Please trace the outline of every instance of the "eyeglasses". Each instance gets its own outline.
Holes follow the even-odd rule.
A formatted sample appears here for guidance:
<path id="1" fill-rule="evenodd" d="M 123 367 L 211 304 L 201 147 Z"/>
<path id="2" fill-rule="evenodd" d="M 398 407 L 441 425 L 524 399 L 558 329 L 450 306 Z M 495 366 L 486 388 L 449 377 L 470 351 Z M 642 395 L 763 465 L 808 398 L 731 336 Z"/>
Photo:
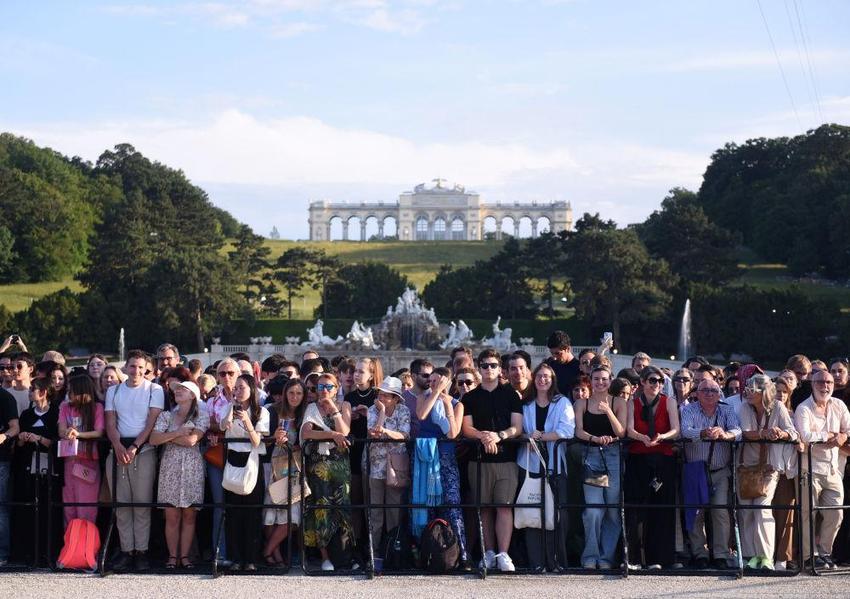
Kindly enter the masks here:
<path id="1" fill-rule="evenodd" d="M 431 376 L 432 372 L 420 372 L 416 374 L 418 375 L 417 376 L 424 378 L 428 378 Z"/>
<path id="2" fill-rule="evenodd" d="M 592 360 L 582 360 L 581 359 L 580 364 L 586 366 L 590 365 Z"/>
<path id="3" fill-rule="evenodd" d="M 23 370 L 27 365 L 26 363 L 17 363 L 13 365 L 8 368 L 18 370 Z"/>
<path id="4" fill-rule="evenodd" d="M 317 386 L 311 385 L 307 385 L 306 387 L 309 392 L 315 393 L 317 390 Z"/>
<path id="5" fill-rule="evenodd" d="M 218 374 L 220 376 L 236 376 L 238 373 L 235 371 L 219 371 Z"/>
<path id="6" fill-rule="evenodd" d="M 652 385 L 662 384 L 663 383 L 663 379 L 662 378 L 652 377 L 647 377 L 646 382 Z"/>
<path id="7" fill-rule="evenodd" d="M 500 364 L 496 362 L 490 362 L 486 363 L 481 363 L 478 368 L 485 369 L 495 369 L 500 367 Z"/>
<path id="8" fill-rule="evenodd" d="M 703 389 L 698 389 L 698 393 L 706 394 L 711 395 L 716 395 L 720 394 L 720 390 L 715 388 L 701 388 Z"/>
<path id="9" fill-rule="evenodd" d="M 457 382 L 458 385 L 469 386 L 474 385 L 476 381 L 469 379 L 458 379 Z"/>
<path id="10" fill-rule="evenodd" d="M 833 385 L 835 381 L 829 380 L 818 380 L 813 382 L 814 385 L 821 385 L 826 386 Z"/>
<path id="11" fill-rule="evenodd" d="M 332 391 L 336 388 L 336 384 L 327 383 L 325 384 L 319 384 L 316 386 L 316 390 L 319 391 Z"/>
<path id="12" fill-rule="evenodd" d="M 682 383 L 691 382 L 692 380 L 691 378 L 685 377 L 675 377 L 674 379 L 673 377 L 673 382 L 677 382 Z"/>

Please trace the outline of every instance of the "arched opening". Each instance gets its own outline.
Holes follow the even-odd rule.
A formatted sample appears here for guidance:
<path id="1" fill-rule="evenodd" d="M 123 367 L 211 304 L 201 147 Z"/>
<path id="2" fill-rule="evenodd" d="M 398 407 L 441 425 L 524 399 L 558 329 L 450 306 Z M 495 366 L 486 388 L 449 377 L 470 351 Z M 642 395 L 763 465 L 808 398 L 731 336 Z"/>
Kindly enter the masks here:
<path id="1" fill-rule="evenodd" d="M 379 232 L 379 222 L 376 216 L 368 216 L 365 221 L 365 240 L 380 239 Z"/>
<path id="2" fill-rule="evenodd" d="M 532 219 L 528 216 L 524 216 L 519 219 L 518 226 L 518 236 L 521 238 L 529 238 L 533 236 L 532 228 Z"/>
<path id="3" fill-rule="evenodd" d="M 466 236 L 465 235 L 465 223 L 461 218 L 457 217 L 452 220 L 451 225 L 451 240 L 464 240 Z"/>
<path id="4" fill-rule="evenodd" d="M 433 231 L 433 236 L 434 240 L 446 240 L 446 220 L 439 216 L 434 222 Z"/>
<path id="5" fill-rule="evenodd" d="M 347 239 L 349 240 L 362 241 L 361 234 L 361 218 L 357 216 L 353 216 L 348 219 L 347 226 Z"/>
<path id="6" fill-rule="evenodd" d="M 386 216 L 383 220 L 383 237 L 386 238 L 394 237 L 398 237 L 397 221 L 395 217 L 390 216 Z"/>
<path id="7" fill-rule="evenodd" d="M 344 237 L 344 227 L 342 218 L 335 216 L 330 219 L 329 224 L 330 231 L 329 236 L 329 240 L 342 240 Z"/>
<path id="8" fill-rule="evenodd" d="M 514 218 L 510 216 L 506 216 L 502 219 L 500 228 L 503 238 L 506 234 L 515 237 L 516 237 L 516 224 Z"/>
<path id="9" fill-rule="evenodd" d="M 541 235 L 543 233 L 551 231 L 551 223 L 548 217 L 543 216 L 543 217 L 538 218 L 536 222 L 537 226 L 537 235 Z"/>
<path id="10" fill-rule="evenodd" d="M 483 232 L 482 239 L 495 239 L 499 237 L 498 224 L 497 219 L 493 216 L 488 216 L 484 218 L 482 226 L 483 228 Z"/>
<path id="11" fill-rule="evenodd" d="M 424 217 L 420 217 L 416 220 L 415 227 L 415 240 L 428 240 L 428 220 Z"/>

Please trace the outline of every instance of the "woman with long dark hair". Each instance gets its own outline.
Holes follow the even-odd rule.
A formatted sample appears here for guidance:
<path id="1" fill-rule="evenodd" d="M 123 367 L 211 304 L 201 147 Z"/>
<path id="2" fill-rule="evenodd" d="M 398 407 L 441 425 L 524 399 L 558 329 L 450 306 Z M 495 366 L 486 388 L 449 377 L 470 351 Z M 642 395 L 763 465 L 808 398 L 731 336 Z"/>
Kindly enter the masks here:
<path id="1" fill-rule="evenodd" d="M 230 406 L 220 424 L 227 441 L 241 439 L 247 442 L 229 442 L 226 447 L 226 463 L 236 467 L 244 467 L 254 450 L 262 456 L 267 452 L 261 438 L 269 433 L 269 411 L 264 407 L 260 406 L 255 378 L 249 374 L 243 374 L 237 377 Z M 242 505 L 262 505 L 265 488 L 263 468 L 258 468 L 256 484 L 245 496 L 225 489 L 224 496 L 227 505 L 226 514 L 227 549 L 232 571 L 242 570 L 255 571 L 257 562 L 260 556 L 262 515 L 262 510 L 258 508 L 241 508 Z"/>

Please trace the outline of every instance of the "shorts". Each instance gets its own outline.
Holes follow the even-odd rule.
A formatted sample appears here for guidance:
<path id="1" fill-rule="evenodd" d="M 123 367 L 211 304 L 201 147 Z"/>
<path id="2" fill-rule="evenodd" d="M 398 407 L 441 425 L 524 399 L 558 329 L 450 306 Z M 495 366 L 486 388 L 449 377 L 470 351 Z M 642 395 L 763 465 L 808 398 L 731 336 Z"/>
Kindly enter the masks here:
<path id="1" fill-rule="evenodd" d="M 481 483 L 480 494 L 480 503 L 485 505 L 489 503 L 511 505 L 515 502 L 518 482 L 518 476 L 517 463 L 512 462 L 480 462 L 480 479 Z M 468 477 L 471 491 L 470 498 L 472 502 L 478 501 L 478 462 L 470 462 L 468 468 Z"/>

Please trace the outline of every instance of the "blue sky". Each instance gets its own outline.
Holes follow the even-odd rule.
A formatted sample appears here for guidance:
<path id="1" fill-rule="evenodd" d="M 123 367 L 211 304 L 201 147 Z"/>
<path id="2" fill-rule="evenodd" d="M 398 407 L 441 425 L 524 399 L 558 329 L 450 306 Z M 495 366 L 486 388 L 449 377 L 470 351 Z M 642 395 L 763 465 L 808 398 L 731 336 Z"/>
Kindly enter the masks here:
<path id="1" fill-rule="evenodd" d="M 228 2 L 6 1 L 0 4 L 0 130 L 11 131 L 68 154 L 92 160 L 116 143 L 129 142 L 149 157 L 181 169 L 208 192 L 212 200 L 265 235 L 274 224 L 286 238 L 307 236 L 306 207 L 309 200 L 390 201 L 418 183 L 440 176 L 480 192 L 485 200 L 570 200 L 576 216 L 588 210 L 625 224 L 646 218 L 674 185 L 697 189 L 712 152 L 727 142 L 762 136 L 795 135 L 825 122 L 850 123 L 850 3 L 840 0 L 690 0 L 683 2 L 560 0 L 248 0 Z"/>

